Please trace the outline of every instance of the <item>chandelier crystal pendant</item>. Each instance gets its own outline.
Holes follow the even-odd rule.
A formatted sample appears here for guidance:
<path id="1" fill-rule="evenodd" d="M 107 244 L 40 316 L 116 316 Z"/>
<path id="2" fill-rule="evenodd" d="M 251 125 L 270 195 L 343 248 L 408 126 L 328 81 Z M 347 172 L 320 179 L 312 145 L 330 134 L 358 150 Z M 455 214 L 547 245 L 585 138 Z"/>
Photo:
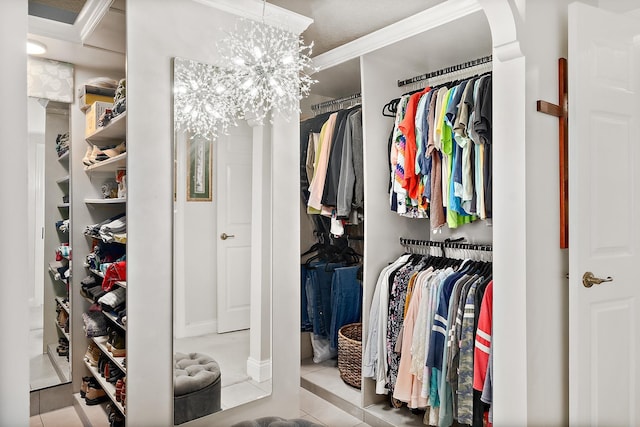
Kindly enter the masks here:
<path id="1" fill-rule="evenodd" d="M 174 117 L 180 131 L 186 131 L 193 137 L 215 138 L 221 134 L 226 134 L 230 125 L 236 125 L 236 120 L 241 116 L 236 99 L 236 93 L 233 86 L 235 79 L 231 77 L 233 70 L 226 70 L 216 66 L 186 59 L 177 59 L 174 80 Z"/>
<path id="2" fill-rule="evenodd" d="M 316 82 L 309 74 L 315 73 L 310 56 L 313 44 L 305 45 L 302 39 L 291 32 L 257 21 L 241 19 L 235 30 L 219 43 L 218 47 L 223 63 L 232 69 L 230 76 L 234 81 L 232 85 L 238 106 L 246 118 L 250 118 L 261 124 L 266 116 L 271 112 L 271 122 L 275 114 L 282 114 L 286 117 L 300 112 L 299 101 L 309 95 L 311 85 Z"/>

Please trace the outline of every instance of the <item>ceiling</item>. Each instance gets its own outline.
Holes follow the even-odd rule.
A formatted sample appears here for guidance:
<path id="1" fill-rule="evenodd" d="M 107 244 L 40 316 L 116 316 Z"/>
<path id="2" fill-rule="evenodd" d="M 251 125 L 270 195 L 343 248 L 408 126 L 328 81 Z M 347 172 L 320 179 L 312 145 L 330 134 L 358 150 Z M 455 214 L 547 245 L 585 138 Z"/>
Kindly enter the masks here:
<path id="1" fill-rule="evenodd" d="M 311 18 L 315 21 L 302 34 L 306 45 L 314 41 L 313 57 L 433 6 L 446 0 L 404 0 L 400 2 L 396 0 L 267 0 L 267 2 Z M 45 37 L 40 30 L 37 35 L 32 32 L 29 37 L 47 44 L 48 51 L 45 57 L 84 66 L 113 69 L 115 64 L 120 64 L 114 69 L 124 69 L 125 35 L 126 26 L 125 19 L 126 0 L 115 0 L 91 35 L 81 43 L 72 43 L 53 37 Z M 77 17 L 85 3 L 96 3 L 83 0 L 29 0 L 29 14 L 63 22 L 71 16 Z M 60 24 L 56 21 L 56 25 L 74 26 L 71 23 Z"/>
<path id="2" fill-rule="evenodd" d="M 313 56 L 318 55 L 379 29 L 415 14 L 445 1 L 446 0 L 348 0 L 266 0 L 272 4 L 314 19 L 314 21 L 302 35 L 306 44 L 314 41 Z"/>
<path id="3" fill-rule="evenodd" d="M 265 0 L 269 3 L 311 18 L 315 21 L 302 33 L 306 45 L 314 41 L 313 57 L 379 29 L 446 1 L 447 0 L 329 0 Z M 82 7 L 102 3 L 111 4 L 107 12 L 93 33 L 78 46 L 72 46 L 53 37 L 44 37 L 41 31 L 38 36 L 30 33 L 30 37 L 46 44 L 49 48 L 48 58 L 90 66 L 103 67 L 104 63 L 113 64 L 116 57 L 121 59 L 122 66 L 117 68 L 124 68 L 125 36 L 125 14 L 126 0 L 29 0 L 29 10 L 31 15 L 41 16 L 63 22 L 74 17 L 82 16 Z M 617 12 L 628 12 L 638 7 L 637 0 L 592 0 Z M 55 22 L 56 25 L 71 25 Z"/>

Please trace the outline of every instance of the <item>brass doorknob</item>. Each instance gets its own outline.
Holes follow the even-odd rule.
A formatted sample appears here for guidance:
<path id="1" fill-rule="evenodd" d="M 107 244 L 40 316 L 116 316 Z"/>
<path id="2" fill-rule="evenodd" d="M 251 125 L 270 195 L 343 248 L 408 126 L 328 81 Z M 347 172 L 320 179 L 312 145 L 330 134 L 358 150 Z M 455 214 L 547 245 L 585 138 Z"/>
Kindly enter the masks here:
<path id="1" fill-rule="evenodd" d="M 233 238 L 236 236 L 234 235 L 229 235 L 225 233 L 222 233 L 220 236 L 221 239 L 223 240 L 227 240 L 229 238 Z"/>
<path id="2" fill-rule="evenodd" d="M 583 284 L 586 288 L 590 288 L 594 285 L 598 285 L 604 282 L 610 282 L 614 279 L 610 276 L 604 279 L 600 278 L 594 276 L 592 272 L 585 272 L 582 279 Z"/>

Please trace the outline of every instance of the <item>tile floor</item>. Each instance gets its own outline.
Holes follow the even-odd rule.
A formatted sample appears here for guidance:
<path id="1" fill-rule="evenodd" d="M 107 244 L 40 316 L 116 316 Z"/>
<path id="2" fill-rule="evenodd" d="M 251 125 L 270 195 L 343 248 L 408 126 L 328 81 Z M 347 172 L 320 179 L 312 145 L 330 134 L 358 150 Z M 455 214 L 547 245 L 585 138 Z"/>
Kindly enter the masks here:
<path id="1" fill-rule="evenodd" d="M 341 410 L 304 389 L 300 388 L 300 410 L 299 417 L 327 427 L 368 427 L 369 425 Z M 82 423 L 74 408 L 72 406 L 34 416 L 30 418 L 30 427 L 82 427 Z"/>

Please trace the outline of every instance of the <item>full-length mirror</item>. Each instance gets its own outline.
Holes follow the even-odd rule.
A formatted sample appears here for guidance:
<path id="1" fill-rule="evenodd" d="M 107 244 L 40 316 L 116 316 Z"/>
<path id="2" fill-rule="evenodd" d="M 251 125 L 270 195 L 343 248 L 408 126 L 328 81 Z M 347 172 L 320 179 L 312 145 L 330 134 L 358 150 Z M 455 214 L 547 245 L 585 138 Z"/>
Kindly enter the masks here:
<path id="1" fill-rule="evenodd" d="M 31 270 L 34 274 L 33 287 L 29 292 L 30 318 L 30 391 L 37 390 L 69 382 L 71 378 L 69 319 L 70 308 L 69 295 L 71 250 L 69 246 L 70 238 L 70 219 L 69 126 L 69 104 L 36 97 L 28 97 L 29 161 L 29 184 L 31 195 L 28 208 L 30 256 Z M 30 67 L 32 79 L 40 77 L 42 68 L 36 63 Z"/>
<path id="2" fill-rule="evenodd" d="M 271 285 L 254 266 L 256 252 L 252 246 L 261 242 L 251 237 L 261 233 L 252 205 L 255 184 L 262 181 L 253 168 L 254 157 L 263 151 L 254 151 L 254 129 L 245 120 L 238 120 L 237 126 L 229 126 L 228 133 L 210 137 L 188 130 L 174 122 L 174 242 L 173 247 L 174 325 L 174 411 L 176 424 L 240 405 L 271 394 Z M 174 105 L 174 118 L 185 112 L 175 109 L 198 109 L 200 87 L 196 74 L 218 69 L 192 60 L 176 58 L 173 65 Z M 215 117 L 216 109 L 206 105 L 206 110 Z"/>

